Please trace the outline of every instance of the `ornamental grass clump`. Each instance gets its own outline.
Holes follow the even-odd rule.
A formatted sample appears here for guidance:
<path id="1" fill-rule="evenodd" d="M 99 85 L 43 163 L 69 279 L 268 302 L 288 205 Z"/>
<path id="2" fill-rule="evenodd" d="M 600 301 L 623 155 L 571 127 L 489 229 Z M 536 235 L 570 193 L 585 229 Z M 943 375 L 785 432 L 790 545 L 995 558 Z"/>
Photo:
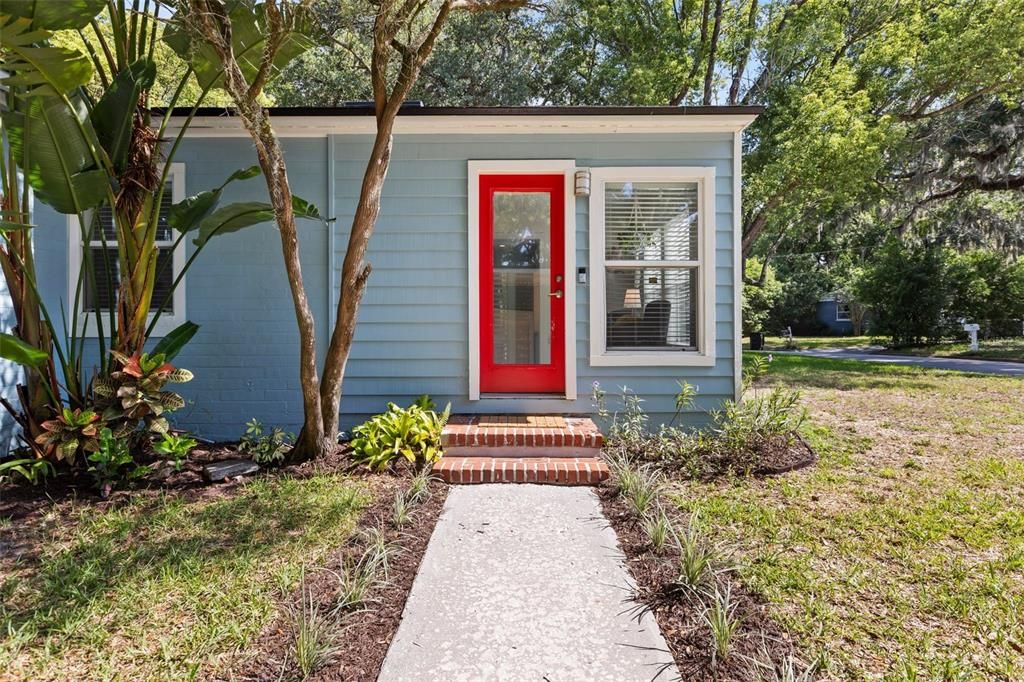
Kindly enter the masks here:
<path id="1" fill-rule="evenodd" d="M 652 513 L 644 517 L 641 524 L 644 533 L 652 550 L 657 554 L 662 554 L 669 546 L 675 534 L 671 521 L 663 509 L 658 508 Z"/>
<path id="2" fill-rule="evenodd" d="M 663 485 L 663 480 L 660 474 L 647 465 L 647 467 L 633 469 L 634 475 L 627 475 L 628 487 L 623 489 L 623 495 L 627 504 L 632 512 L 638 517 L 642 518 L 654 509 L 660 498 Z"/>
<path id="3" fill-rule="evenodd" d="M 679 535 L 678 540 L 679 555 L 676 566 L 676 575 L 674 583 L 677 588 L 693 592 L 699 591 L 706 587 L 714 578 L 715 551 L 698 530 L 696 526 L 696 519 L 692 517 L 684 532 Z"/>
<path id="4" fill-rule="evenodd" d="M 710 599 L 710 603 L 706 606 L 703 615 L 703 620 L 710 630 L 711 638 L 712 663 L 716 664 L 727 660 L 732 650 L 732 646 L 741 623 L 736 613 L 737 603 L 732 599 L 731 586 L 727 585 L 722 589 L 716 588 Z"/>
<path id="5" fill-rule="evenodd" d="M 337 640 L 339 625 L 338 620 L 317 603 L 312 592 L 307 586 L 304 577 L 301 583 L 299 605 L 291 608 L 290 612 L 293 637 L 291 648 L 291 653 L 301 678 L 305 680 L 318 670 L 328 665 L 333 661 L 340 649 Z"/>

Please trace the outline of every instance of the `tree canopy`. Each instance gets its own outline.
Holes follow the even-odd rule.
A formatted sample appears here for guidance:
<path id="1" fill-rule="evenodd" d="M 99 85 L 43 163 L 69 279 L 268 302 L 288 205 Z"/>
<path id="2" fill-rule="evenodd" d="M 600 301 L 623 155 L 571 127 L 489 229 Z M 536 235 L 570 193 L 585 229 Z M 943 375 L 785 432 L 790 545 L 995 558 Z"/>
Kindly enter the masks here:
<path id="1" fill-rule="evenodd" d="M 866 0 L 580 0 L 551 0 L 544 4 L 486 17 L 452 21 L 410 97 L 433 105 L 600 104 L 634 105 L 759 104 L 768 107 L 744 137 L 743 253 L 763 256 L 850 248 L 840 241 L 870 225 L 873 231 L 1019 249 L 1024 178 L 1024 0 Z M 369 34 L 360 28 L 359 2 L 346 16 L 331 2 L 321 2 L 321 26 L 332 41 L 293 64 L 272 91 L 282 104 L 329 105 L 369 98 L 366 70 Z"/>

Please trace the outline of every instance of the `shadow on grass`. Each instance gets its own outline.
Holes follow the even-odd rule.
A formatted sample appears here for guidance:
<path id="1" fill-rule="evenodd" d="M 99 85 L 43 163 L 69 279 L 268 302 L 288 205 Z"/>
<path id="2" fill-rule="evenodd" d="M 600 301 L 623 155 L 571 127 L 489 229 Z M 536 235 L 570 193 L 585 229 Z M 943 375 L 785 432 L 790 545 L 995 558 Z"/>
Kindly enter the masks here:
<path id="1" fill-rule="evenodd" d="M 41 546 L 38 558 L 21 585 L 5 584 L 0 592 L 7 604 L 0 627 L 9 633 L 28 625 L 35 634 L 75 634 L 81 626 L 92 627 L 106 625 L 110 619 L 104 615 L 102 624 L 89 618 L 98 600 L 105 600 L 108 609 L 129 614 L 140 608 L 137 599 L 146 598 L 154 583 L 169 591 L 200 581 L 212 581 L 225 570 L 244 574 L 252 565 L 270 561 L 288 546 L 302 545 L 304 538 L 332 533 L 356 519 L 359 511 L 369 503 L 369 497 L 358 485 L 339 479 L 260 479 L 229 497 L 188 501 L 168 495 L 130 503 L 124 507 L 103 512 L 76 525 L 66 549 Z M 13 591 L 20 592 L 23 605 L 10 603 Z M 190 604 L 190 608 L 201 612 L 203 604 Z M 217 584 L 202 586 L 217 591 Z"/>

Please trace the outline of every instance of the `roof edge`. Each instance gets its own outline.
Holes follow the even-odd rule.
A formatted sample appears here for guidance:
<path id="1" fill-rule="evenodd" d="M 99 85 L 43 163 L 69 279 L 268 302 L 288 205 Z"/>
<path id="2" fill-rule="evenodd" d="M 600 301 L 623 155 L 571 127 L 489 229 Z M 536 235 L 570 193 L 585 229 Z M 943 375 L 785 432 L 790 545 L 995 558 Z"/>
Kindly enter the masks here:
<path id="1" fill-rule="evenodd" d="M 504 107 L 459 107 L 403 105 L 398 113 L 400 117 L 459 116 L 584 116 L 733 116 L 740 115 L 757 116 L 765 111 L 765 107 L 745 105 L 699 106 L 530 106 Z M 352 106 L 335 107 L 269 107 L 265 110 L 273 117 L 368 117 L 374 114 L 372 107 Z M 194 111 L 188 107 L 177 107 L 171 110 L 171 117 L 182 117 L 194 114 L 198 117 L 235 117 L 235 109 L 223 107 L 200 107 Z M 168 109 L 156 107 L 151 110 L 158 115 L 164 115 Z"/>

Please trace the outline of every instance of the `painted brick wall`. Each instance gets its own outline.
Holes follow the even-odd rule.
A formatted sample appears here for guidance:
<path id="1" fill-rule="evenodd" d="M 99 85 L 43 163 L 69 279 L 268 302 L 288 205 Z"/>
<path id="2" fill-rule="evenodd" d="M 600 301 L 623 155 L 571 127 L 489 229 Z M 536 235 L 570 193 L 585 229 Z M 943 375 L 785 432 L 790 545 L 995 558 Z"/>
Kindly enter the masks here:
<path id="1" fill-rule="evenodd" d="M 610 392 L 625 384 L 647 399 L 646 407 L 660 420 L 670 416 L 677 378 L 700 385 L 699 408 L 712 409 L 733 393 L 733 341 L 732 136 L 728 134 L 682 135 L 407 135 L 398 137 L 384 196 L 382 214 L 368 254 L 374 268 L 361 310 L 342 403 L 344 428 L 384 408 L 386 401 L 407 402 L 427 392 L 441 404 L 451 400 L 455 411 L 502 412 L 589 412 L 592 381 L 600 381 Z M 576 309 L 578 401 L 468 401 L 467 218 L 467 159 L 574 158 L 579 166 L 646 165 L 715 166 L 717 365 L 707 368 L 593 368 L 589 366 L 589 290 L 578 284 Z M 295 323 L 276 230 L 269 224 L 217 238 L 199 258 L 187 277 L 187 317 L 202 327 L 178 361 L 195 372 L 196 379 L 181 390 L 191 404 L 177 414 L 176 423 L 209 438 L 235 438 L 250 417 L 296 430 L 301 420 Z M 340 264 L 369 144 L 367 137 L 286 139 L 285 146 L 293 190 L 328 212 L 328 193 L 333 191 L 336 240 L 334 262 Z M 233 170 L 256 162 L 248 138 L 187 139 L 175 160 L 185 164 L 188 195 L 218 184 Z M 67 295 L 67 219 L 37 204 L 37 254 L 43 293 L 55 312 Z M 304 276 L 322 347 L 327 334 L 329 265 L 326 225 L 306 221 L 299 226 Z M 576 199 L 577 265 L 588 265 L 588 207 L 586 199 Z M 265 200 L 265 184 L 258 178 L 230 186 L 225 200 Z M 14 382 L 10 367 L 0 365 L 5 395 Z M 9 324 L 5 298 L 0 291 L 0 323 Z M 333 164 L 334 187 L 328 187 L 328 163 Z"/>

